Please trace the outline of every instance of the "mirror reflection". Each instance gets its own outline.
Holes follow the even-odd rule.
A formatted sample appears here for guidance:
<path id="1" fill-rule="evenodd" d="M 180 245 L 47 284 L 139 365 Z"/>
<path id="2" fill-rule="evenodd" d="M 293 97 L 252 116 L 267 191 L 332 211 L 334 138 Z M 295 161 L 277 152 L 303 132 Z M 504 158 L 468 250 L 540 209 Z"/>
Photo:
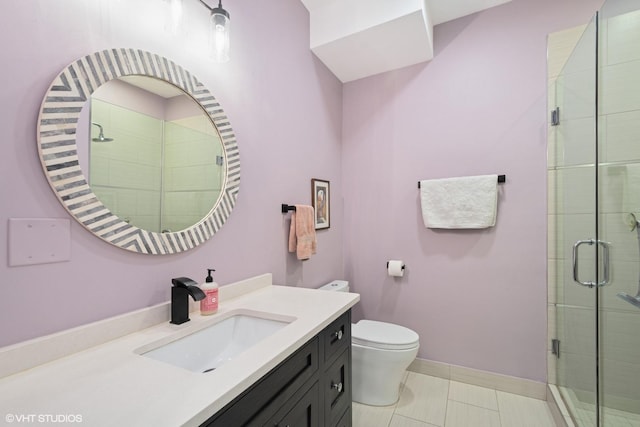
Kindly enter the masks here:
<path id="1" fill-rule="evenodd" d="M 210 213 L 219 199 L 225 175 L 224 155 L 220 136 L 209 116 L 195 100 L 174 85 L 152 77 L 135 75 L 122 77 L 104 83 L 91 96 L 88 117 L 82 120 L 86 132 L 78 132 L 77 137 L 88 141 L 88 160 L 82 164 L 92 190 L 109 210 L 126 222 L 142 229 L 155 232 L 174 232 L 186 229 L 198 223 Z"/>

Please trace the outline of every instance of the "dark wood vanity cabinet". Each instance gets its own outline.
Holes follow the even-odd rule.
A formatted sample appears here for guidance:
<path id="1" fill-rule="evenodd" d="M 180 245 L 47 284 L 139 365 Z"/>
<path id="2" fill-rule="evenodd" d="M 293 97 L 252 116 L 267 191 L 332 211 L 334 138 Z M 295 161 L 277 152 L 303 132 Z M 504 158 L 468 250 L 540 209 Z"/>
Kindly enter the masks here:
<path id="1" fill-rule="evenodd" d="M 352 426 L 351 409 L 351 314 L 350 310 L 342 315 L 299 349 L 200 426 L 213 427 L 267 426 L 270 427 L 348 427 Z"/>

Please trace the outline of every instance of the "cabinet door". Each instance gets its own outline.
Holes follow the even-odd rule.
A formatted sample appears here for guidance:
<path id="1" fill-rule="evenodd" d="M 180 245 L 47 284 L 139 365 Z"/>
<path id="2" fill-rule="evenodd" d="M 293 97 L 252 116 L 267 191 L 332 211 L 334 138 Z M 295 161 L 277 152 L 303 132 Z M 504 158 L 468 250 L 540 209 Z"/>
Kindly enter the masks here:
<path id="1" fill-rule="evenodd" d="M 322 391 L 324 398 L 324 418 L 327 426 L 334 426 L 342 416 L 347 408 L 351 407 L 351 365 L 349 348 L 346 348 L 338 357 L 326 370 L 322 380 L 321 387 L 325 387 Z"/>
<path id="2" fill-rule="evenodd" d="M 350 406 L 347 410 L 337 423 L 333 426 L 331 427 L 352 427 L 352 413 L 351 408 Z"/>
<path id="3" fill-rule="evenodd" d="M 277 414 L 274 421 L 270 422 L 265 426 L 290 427 L 319 427 L 320 402 L 319 391 L 319 386 L 317 381 L 294 405 L 284 416 L 280 417 Z"/>

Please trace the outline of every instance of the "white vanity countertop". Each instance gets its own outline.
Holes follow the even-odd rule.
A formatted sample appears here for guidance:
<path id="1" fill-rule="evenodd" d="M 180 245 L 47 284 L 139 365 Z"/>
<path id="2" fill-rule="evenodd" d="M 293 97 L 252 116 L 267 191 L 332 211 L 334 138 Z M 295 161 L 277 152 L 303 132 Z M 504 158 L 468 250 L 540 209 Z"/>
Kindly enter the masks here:
<path id="1" fill-rule="evenodd" d="M 181 325 L 172 325 L 168 321 L 71 355 L 0 379 L 0 425 L 31 424 L 47 425 L 46 420 L 92 426 L 198 426 L 261 377 L 359 301 L 359 294 L 280 286 L 267 286 L 227 301 L 221 300 L 219 312 L 213 316 L 202 316 L 197 312 L 190 313 L 191 321 Z M 213 323 L 226 313 L 239 309 L 270 313 L 280 316 L 291 316 L 297 319 L 212 372 L 196 373 L 136 354 L 135 350 L 189 328 L 197 329 L 207 323 Z"/>

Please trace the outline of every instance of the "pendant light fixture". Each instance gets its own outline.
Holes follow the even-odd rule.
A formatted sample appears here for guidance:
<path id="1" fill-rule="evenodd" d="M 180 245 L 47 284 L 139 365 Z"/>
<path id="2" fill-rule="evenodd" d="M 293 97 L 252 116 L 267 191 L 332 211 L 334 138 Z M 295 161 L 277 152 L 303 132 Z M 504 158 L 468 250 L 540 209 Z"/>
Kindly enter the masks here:
<path id="1" fill-rule="evenodd" d="M 199 0 L 203 5 L 209 9 L 211 13 L 210 20 L 209 48 L 215 61 L 221 63 L 229 61 L 229 57 L 230 43 L 229 39 L 230 25 L 230 15 L 222 6 L 222 0 L 219 0 L 218 6 L 214 8 L 210 7 L 204 0 Z"/>

